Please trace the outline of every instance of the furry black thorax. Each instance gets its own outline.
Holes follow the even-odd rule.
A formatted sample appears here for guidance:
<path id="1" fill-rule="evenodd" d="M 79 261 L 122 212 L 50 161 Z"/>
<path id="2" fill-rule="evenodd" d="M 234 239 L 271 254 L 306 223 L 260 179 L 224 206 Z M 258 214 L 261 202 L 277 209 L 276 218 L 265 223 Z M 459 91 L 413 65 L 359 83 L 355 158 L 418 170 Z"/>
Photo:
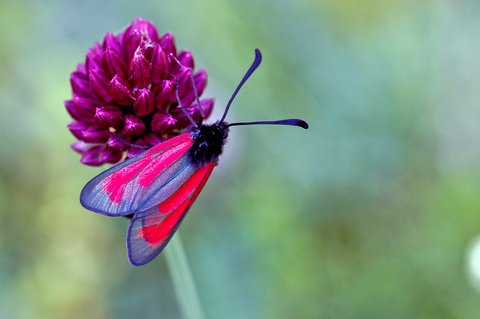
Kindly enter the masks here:
<path id="1" fill-rule="evenodd" d="M 201 165 L 211 162 L 216 162 L 218 158 L 221 154 L 228 135 L 229 129 L 226 122 L 221 122 L 219 121 L 211 125 L 201 125 L 199 129 L 195 134 L 196 134 L 193 145 L 190 149 L 190 156 L 194 164 Z"/>

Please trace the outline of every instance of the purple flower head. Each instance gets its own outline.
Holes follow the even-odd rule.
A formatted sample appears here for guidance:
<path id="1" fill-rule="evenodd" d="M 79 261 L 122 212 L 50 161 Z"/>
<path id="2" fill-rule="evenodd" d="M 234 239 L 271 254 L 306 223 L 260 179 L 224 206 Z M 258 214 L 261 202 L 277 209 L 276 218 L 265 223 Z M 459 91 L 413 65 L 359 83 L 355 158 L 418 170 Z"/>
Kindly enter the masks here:
<path id="1" fill-rule="evenodd" d="M 199 95 L 203 93 L 207 83 L 207 74 L 205 70 L 194 72 L 194 62 L 192 54 L 187 51 L 177 52 L 174 37 L 169 33 L 160 37 L 154 25 L 150 22 L 137 17 L 124 31 L 117 34 L 107 33 L 102 44 L 97 42 L 88 50 L 85 62 L 78 65 L 76 71 L 71 74 L 70 79 L 73 95 L 72 99 L 65 102 L 65 106 L 73 120 L 67 127 L 79 141 L 73 144 L 72 149 L 82 154 L 81 163 L 96 166 L 106 163 L 114 164 L 143 152 L 144 149 L 131 146 L 122 141 L 135 145 L 150 147 L 181 133 L 190 130 L 192 125 L 179 107 L 176 95 L 176 80 L 179 84 L 178 95 L 186 111 L 196 120 L 200 120 L 200 111 L 195 100 L 194 85 Z M 206 117 L 211 114 L 213 107 L 213 98 L 200 101 Z M 194 83 L 190 80 L 193 71 Z"/>

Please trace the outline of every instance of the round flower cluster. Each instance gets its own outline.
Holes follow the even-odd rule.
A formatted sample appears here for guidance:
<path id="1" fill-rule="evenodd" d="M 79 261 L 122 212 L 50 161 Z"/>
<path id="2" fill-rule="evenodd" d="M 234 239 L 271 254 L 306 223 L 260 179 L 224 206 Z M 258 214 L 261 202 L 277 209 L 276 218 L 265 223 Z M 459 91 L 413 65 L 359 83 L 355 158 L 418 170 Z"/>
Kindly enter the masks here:
<path id="1" fill-rule="evenodd" d="M 117 163 L 143 152 L 145 148 L 156 145 L 167 139 L 191 128 L 192 124 L 180 107 L 176 96 L 178 83 L 178 93 L 182 106 L 197 123 L 201 117 L 200 110 L 195 100 L 194 84 L 199 97 L 207 85 L 207 75 L 204 69 L 193 74 L 194 81 L 191 80 L 194 64 L 192 54 L 187 51 L 177 52 L 173 36 L 169 32 L 160 38 L 154 24 L 137 17 L 124 31 L 117 34 L 107 33 L 102 44 L 96 42 L 94 47 L 88 50 L 85 63 L 78 65 L 76 71 L 71 74 L 70 79 L 74 98 L 65 102 L 66 109 L 74 120 L 67 127 L 79 141 L 72 145 L 73 149 L 82 154 L 81 163 L 89 165 L 101 165 L 105 163 Z M 200 103 L 206 118 L 210 115 L 214 104 L 214 99 L 204 99 Z"/>

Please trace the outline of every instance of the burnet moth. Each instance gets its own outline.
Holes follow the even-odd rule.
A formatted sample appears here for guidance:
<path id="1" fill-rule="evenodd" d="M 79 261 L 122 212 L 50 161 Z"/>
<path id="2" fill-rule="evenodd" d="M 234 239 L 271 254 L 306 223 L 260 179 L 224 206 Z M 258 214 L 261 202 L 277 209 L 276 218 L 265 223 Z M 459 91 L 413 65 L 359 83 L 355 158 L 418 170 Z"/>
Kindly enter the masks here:
<path id="1" fill-rule="evenodd" d="M 290 119 L 275 121 L 228 123 L 224 121 L 231 104 L 241 87 L 261 63 L 261 52 L 256 48 L 254 61 L 234 92 L 228 103 L 221 119 L 210 125 L 202 123 L 204 116 L 198 96 L 195 91 L 197 104 L 203 117 L 196 123 L 180 103 L 179 106 L 194 126 L 191 132 L 184 133 L 161 143 L 132 158 L 109 169 L 92 179 L 83 189 L 80 196 L 80 202 L 86 209 L 109 216 L 123 216 L 131 218 L 127 236 L 127 250 L 130 263 L 135 266 L 143 265 L 154 259 L 164 248 L 172 237 L 207 181 L 221 154 L 231 126 L 266 124 L 298 126 L 307 129 L 308 125 L 304 120 Z M 177 96 L 178 102 L 178 86 L 177 82 Z"/>

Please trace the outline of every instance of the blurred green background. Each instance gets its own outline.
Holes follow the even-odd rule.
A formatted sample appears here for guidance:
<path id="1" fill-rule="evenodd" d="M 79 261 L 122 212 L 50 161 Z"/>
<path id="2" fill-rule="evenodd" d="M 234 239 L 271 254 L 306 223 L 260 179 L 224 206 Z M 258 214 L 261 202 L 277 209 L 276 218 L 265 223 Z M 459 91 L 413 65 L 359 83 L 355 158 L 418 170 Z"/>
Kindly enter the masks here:
<path id="1" fill-rule="evenodd" d="M 223 158 L 180 229 L 183 242 L 207 318 L 480 318 L 478 257 L 471 245 L 480 233 L 480 3 L 476 1 L 360 0 L 312 0 L 290 1 L 259 0 L 151 1 L 67 1 L 1 0 L 0 11 L 0 318 L 179 318 L 180 312 L 163 254 L 147 265 L 136 269 L 128 263 L 125 246 L 127 219 L 105 217 L 82 209 L 78 197 L 84 184 L 104 169 L 80 165 L 80 156 L 68 148 L 75 140 L 65 126 L 71 121 L 62 103 L 71 97 L 69 76 L 95 41 L 101 41 L 107 31 L 120 30 L 138 16 L 152 21 L 162 34 L 172 30 L 179 48 L 192 51 L 198 68 L 208 69 L 209 85 L 203 97 L 216 97 L 216 120 L 254 56 L 254 47 L 263 50 L 263 63 L 238 95 L 227 121 L 269 120 L 296 117 L 306 120 L 311 129 L 266 126 L 233 128 Z"/>

